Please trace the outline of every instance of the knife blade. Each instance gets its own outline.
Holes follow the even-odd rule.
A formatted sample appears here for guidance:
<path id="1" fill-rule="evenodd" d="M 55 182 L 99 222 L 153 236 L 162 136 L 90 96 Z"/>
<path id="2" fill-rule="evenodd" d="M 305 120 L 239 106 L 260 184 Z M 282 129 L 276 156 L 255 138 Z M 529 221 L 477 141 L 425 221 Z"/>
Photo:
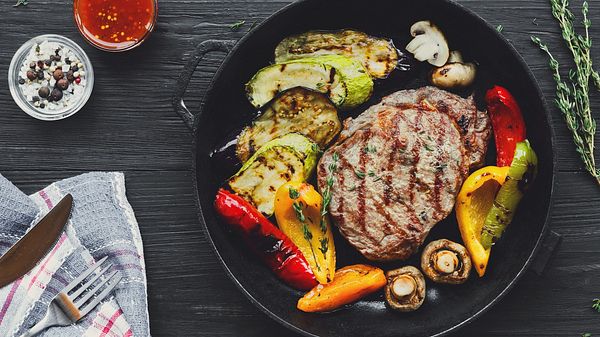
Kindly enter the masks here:
<path id="1" fill-rule="evenodd" d="M 36 266 L 39 261 L 48 253 L 58 240 L 68 220 L 72 209 L 73 199 L 71 195 L 67 194 L 58 204 L 4 254 L 0 259 L 0 288 L 11 283 L 24 275 Z"/>

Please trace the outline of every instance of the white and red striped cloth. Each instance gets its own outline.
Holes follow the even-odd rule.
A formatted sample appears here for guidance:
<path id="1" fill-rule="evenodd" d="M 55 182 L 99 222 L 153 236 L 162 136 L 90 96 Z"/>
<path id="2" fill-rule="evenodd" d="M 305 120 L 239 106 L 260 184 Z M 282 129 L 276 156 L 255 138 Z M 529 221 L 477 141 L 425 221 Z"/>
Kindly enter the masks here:
<path id="1" fill-rule="evenodd" d="M 57 203 L 69 192 L 74 196 L 73 210 L 65 231 L 55 246 L 39 264 L 27 274 L 13 283 L 0 289 L 0 337 L 18 336 L 42 318 L 54 296 L 73 279 L 97 260 L 107 255 L 114 269 L 119 270 L 124 277 L 110 298 L 77 323 L 67 327 L 55 327 L 47 330 L 39 336 L 54 337 L 115 337 L 150 336 L 147 303 L 146 278 L 141 235 L 132 209 L 125 195 L 124 175 L 120 173 L 89 173 L 55 183 L 28 197 L 0 174 L 0 254 L 5 252 Z"/>

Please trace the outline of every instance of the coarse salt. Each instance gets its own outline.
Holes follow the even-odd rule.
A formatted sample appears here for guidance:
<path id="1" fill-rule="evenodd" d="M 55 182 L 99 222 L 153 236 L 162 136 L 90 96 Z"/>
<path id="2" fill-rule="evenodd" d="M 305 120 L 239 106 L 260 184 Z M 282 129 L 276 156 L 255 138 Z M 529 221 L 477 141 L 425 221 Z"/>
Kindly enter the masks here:
<path id="1" fill-rule="evenodd" d="M 68 58 L 73 65 L 78 65 L 78 68 L 82 68 L 83 64 L 79 63 L 79 59 L 70 48 L 57 42 L 48 41 L 44 41 L 33 45 L 31 49 L 23 61 L 19 70 L 17 82 L 22 79 L 23 84 L 18 84 L 21 92 L 28 102 L 37 109 L 52 111 L 57 111 L 74 104 L 83 97 L 86 84 L 84 71 L 79 71 L 80 82 L 70 81 L 67 89 L 62 90 L 62 97 L 57 101 L 52 100 L 52 94 L 47 98 L 39 96 L 39 90 L 43 87 L 48 87 L 48 92 L 61 89 L 56 86 L 58 81 L 53 76 L 55 70 L 59 69 L 63 71 L 62 77 L 68 80 L 68 75 L 72 75 L 71 69 L 71 65 L 63 62 Z M 35 79 L 29 80 L 27 76 L 27 71 L 32 71 L 36 74 Z M 37 75 L 39 71 L 43 72 L 43 79 L 38 79 Z M 41 68 L 37 66 L 39 61 L 45 62 Z M 51 62 L 49 66 L 45 64 L 48 60 Z M 33 68 L 29 66 L 35 64 Z M 76 78 L 73 75 L 71 79 Z M 40 102 L 43 102 L 43 108 Z M 59 60 L 55 59 L 60 56 Z"/>

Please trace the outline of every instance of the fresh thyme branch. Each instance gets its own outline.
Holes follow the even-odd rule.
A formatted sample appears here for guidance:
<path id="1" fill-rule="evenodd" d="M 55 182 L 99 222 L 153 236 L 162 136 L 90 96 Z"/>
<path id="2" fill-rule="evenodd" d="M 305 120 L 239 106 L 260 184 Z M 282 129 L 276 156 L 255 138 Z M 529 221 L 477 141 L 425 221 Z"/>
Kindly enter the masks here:
<path id="1" fill-rule="evenodd" d="M 572 55 L 575 68 L 569 70 L 566 80 L 561 76 L 559 63 L 553 56 L 546 45 L 537 37 L 531 36 L 532 41 L 543 51 L 548 55 L 550 68 L 556 83 L 556 97 L 555 102 L 561 111 L 573 138 L 577 150 L 587 170 L 596 180 L 600 186 L 600 170 L 597 166 L 594 155 L 594 139 L 596 131 L 596 123 L 592 116 L 589 95 L 590 81 L 600 91 L 600 75 L 594 70 L 590 53 L 592 42 L 589 36 L 589 29 L 591 22 L 588 18 L 588 2 L 584 1 L 582 7 L 584 35 L 576 34 L 574 27 L 574 14 L 570 11 L 568 0 L 550 0 L 553 15 L 559 23 L 563 38 Z"/>

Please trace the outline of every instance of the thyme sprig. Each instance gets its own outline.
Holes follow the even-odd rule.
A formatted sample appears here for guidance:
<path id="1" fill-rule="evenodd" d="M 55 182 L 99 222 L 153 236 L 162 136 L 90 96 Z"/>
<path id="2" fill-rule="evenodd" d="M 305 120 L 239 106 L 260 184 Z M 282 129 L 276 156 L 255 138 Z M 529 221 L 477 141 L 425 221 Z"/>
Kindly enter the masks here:
<path id="1" fill-rule="evenodd" d="M 294 200 L 292 206 L 295 212 L 296 217 L 302 225 L 302 229 L 304 237 L 309 242 L 312 238 L 312 234 L 310 231 L 306 222 L 306 218 L 303 212 L 303 207 L 300 201 L 296 201 L 300 195 L 297 189 L 291 188 L 288 190 L 290 199 Z"/>
<path id="2" fill-rule="evenodd" d="M 306 219 L 303 213 L 301 203 L 297 202 L 292 203 L 297 219 L 301 222 L 306 226 L 306 222 L 305 224 Z M 310 238 L 307 238 L 307 240 L 310 240 Z M 312 237 L 312 235 L 309 236 Z"/>
<path id="3" fill-rule="evenodd" d="M 28 0 L 17 0 L 15 4 L 14 3 L 13 7 L 26 6 L 28 5 Z"/>
<path id="4" fill-rule="evenodd" d="M 593 300 L 592 308 L 598 312 L 600 312 L 600 299 L 598 298 L 597 298 Z"/>
<path id="5" fill-rule="evenodd" d="M 325 237 L 320 240 L 321 247 L 319 247 L 319 249 L 322 253 L 324 256 L 328 250 L 328 242 L 329 242 L 328 238 Z"/>
<path id="6" fill-rule="evenodd" d="M 321 209 L 321 214 L 320 227 L 322 232 L 325 233 L 327 232 L 327 227 L 326 218 L 325 218 L 328 213 L 328 208 L 331 201 L 332 193 L 331 195 L 331 190 L 333 186 L 334 180 L 334 174 L 338 167 L 339 156 L 337 152 L 333 153 L 332 158 L 333 162 L 328 166 L 329 173 L 327 177 L 326 184 L 323 190 L 323 201 Z"/>
<path id="7" fill-rule="evenodd" d="M 289 188 L 289 195 L 290 199 L 294 200 L 299 198 L 300 194 L 299 195 L 299 191 L 294 188 Z"/>
<path id="8" fill-rule="evenodd" d="M 366 175 L 365 172 L 359 169 L 355 169 L 354 172 L 357 178 L 362 179 L 364 179 Z"/>
<path id="9" fill-rule="evenodd" d="M 559 23 L 562 32 L 562 36 L 573 57 L 575 69 L 569 69 L 568 79 L 563 79 L 560 72 L 560 65 L 544 43 L 538 37 L 532 36 L 532 40 L 549 58 L 549 63 L 556 85 L 556 97 L 555 102 L 561 111 L 573 138 L 576 148 L 587 170 L 596 180 L 600 186 L 600 171 L 597 167 L 594 155 L 594 140 L 596 129 L 596 123 L 592 116 L 589 95 L 590 81 L 600 91 L 600 75 L 593 68 L 590 50 L 592 42 L 589 36 L 589 29 L 591 22 L 588 18 L 588 2 L 584 1 L 582 7 L 584 35 L 576 34 L 573 22 L 574 16 L 568 7 L 568 0 L 550 0 L 553 15 Z"/>
<path id="10" fill-rule="evenodd" d="M 245 20 L 241 20 L 237 22 L 230 25 L 230 30 L 236 32 L 234 31 L 239 31 L 241 28 L 246 22 Z"/>
<path id="11" fill-rule="evenodd" d="M 306 218 L 303 212 L 303 204 L 299 201 L 295 201 L 291 204 L 295 212 L 296 218 L 300 221 L 304 239 L 307 241 L 314 259 L 318 271 L 322 270 L 318 262 L 313 246 L 311 242 L 313 235 L 309 228 L 306 222 Z M 292 200 L 295 200 L 299 198 L 299 192 L 291 187 L 289 190 L 289 195 Z"/>
<path id="12" fill-rule="evenodd" d="M 364 153 L 377 153 L 377 149 L 376 147 L 371 145 L 368 145 L 364 147 L 363 150 Z"/>

